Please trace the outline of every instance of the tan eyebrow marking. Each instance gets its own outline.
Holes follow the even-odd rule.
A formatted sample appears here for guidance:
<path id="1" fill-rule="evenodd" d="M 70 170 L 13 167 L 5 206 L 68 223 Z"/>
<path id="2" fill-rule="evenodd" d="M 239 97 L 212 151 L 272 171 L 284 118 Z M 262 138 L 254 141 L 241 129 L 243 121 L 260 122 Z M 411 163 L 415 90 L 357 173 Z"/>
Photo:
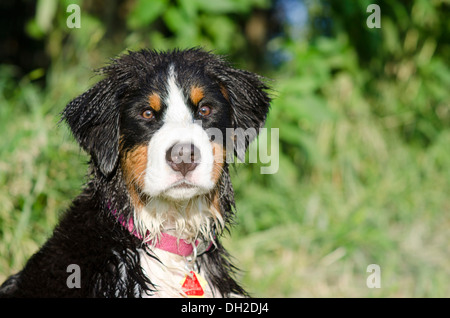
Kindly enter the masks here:
<path id="1" fill-rule="evenodd" d="M 149 95 L 148 99 L 150 106 L 153 110 L 158 111 L 161 109 L 161 100 L 159 95 L 155 93 L 153 93 Z"/>
<path id="2" fill-rule="evenodd" d="M 197 86 L 193 86 L 191 89 L 190 96 L 190 98 L 193 104 L 196 105 L 204 98 L 204 92 L 202 88 Z"/>

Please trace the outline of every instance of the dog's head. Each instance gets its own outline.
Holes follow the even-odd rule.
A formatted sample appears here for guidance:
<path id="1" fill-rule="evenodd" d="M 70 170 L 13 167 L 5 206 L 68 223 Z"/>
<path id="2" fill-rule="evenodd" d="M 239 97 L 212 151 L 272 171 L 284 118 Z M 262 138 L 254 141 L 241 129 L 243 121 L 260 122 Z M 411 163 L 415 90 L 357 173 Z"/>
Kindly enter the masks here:
<path id="1" fill-rule="evenodd" d="M 161 53 L 145 50 L 130 53 L 113 60 L 111 64 L 100 71 L 105 77 L 92 88 L 68 104 L 63 113 L 63 118 L 69 125 L 77 141 L 91 156 L 94 169 L 105 178 L 109 178 L 120 169 L 134 205 L 144 205 L 156 197 L 167 201 L 180 202 L 212 193 L 222 176 L 229 151 L 242 155 L 251 140 L 265 122 L 270 100 L 266 92 L 267 87 L 258 75 L 233 68 L 221 58 L 198 49 Z M 239 129 L 250 133 L 242 134 L 233 133 Z"/>

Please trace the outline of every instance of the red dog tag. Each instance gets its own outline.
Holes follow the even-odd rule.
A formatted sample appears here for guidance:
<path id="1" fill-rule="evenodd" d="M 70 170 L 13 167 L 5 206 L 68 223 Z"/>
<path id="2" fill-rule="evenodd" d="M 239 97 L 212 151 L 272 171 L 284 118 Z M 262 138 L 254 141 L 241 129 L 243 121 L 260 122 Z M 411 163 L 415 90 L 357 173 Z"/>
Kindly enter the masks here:
<path id="1" fill-rule="evenodd" d="M 199 278 L 197 278 L 197 276 L 194 271 L 190 271 L 190 275 L 186 274 L 184 281 L 182 283 L 182 289 L 185 294 L 189 297 L 203 297 L 204 295 L 204 291 L 202 285 L 200 281 L 202 281 L 202 283 L 206 283 L 206 282 L 199 274 Z"/>

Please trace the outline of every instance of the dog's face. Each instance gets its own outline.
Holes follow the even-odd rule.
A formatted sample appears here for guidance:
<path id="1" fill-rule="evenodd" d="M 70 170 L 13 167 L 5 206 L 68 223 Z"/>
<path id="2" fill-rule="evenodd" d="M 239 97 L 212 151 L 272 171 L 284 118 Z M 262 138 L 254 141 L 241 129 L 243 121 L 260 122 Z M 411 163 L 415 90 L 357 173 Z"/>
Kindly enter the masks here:
<path id="1" fill-rule="evenodd" d="M 120 169 L 134 205 L 144 205 L 155 198 L 178 202 L 209 194 L 214 190 L 222 176 L 228 152 L 242 152 L 264 123 L 268 111 L 270 99 L 264 90 L 268 89 L 255 74 L 233 68 L 216 56 L 197 49 L 159 53 L 144 50 L 119 57 L 100 71 L 106 77 L 85 93 L 68 104 L 63 115 L 78 142 L 91 156 L 94 169 L 103 178 L 109 178 Z M 237 138 L 233 131 L 239 128 L 243 131 L 253 130 L 244 138 Z"/>
<path id="2" fill-rule="evenodd" d="M 158 80 L 145 83 L 139 92 L 121 105 L 120 136 L 119 152 L 121 159 L 120 163 L 128 183 L 133 185 L 139 193 L 152 197 L 162 196 L 174 200 L 185 200 L 192 197 L 208 193 L 214 188 L 220 176 L 225 159 L 226 128 L 232 126 L 230 107 L 218 84 L 195 63 L 191 65 L 173 63 L 164 65 L 157 75 L 149 72 L 150 78 L 158 78 Z"/>

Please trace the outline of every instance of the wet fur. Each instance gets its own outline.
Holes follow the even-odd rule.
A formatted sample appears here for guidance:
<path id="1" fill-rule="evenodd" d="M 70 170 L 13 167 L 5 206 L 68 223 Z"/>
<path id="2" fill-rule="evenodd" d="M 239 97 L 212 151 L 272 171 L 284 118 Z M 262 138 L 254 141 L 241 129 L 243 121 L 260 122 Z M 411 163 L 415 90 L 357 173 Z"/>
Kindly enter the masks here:
<path id="1" fill-rule="evenodd" d="M 144 274 L 140 265 L 142 255 L 151 258 L 156 258 L 151 249 L 117 222 L 117 215 L 137 219 L 141 232 L 159 228 L 157 216 L 139 219 L 137 215 L 148 202 L 141 201 L 152 200 L 133 190 L 139 176 L 126 179 L 123 167 L 120 163 L 136 146 L 144 143 L 152 138 L 152 129 L 140 134 L 131 129 L 133 123 L 124 122 L 123 115 L 128 104 L 146 96 L 154 89 L 164 92 L 164 68 L 171 63 L 177 68 L 186 91 L 199 77 L 212 80 L 211 89 L 215 88 L 216 98 L 228 106 L 228 120 L 215 124 L 224 130 L 228 127 L 248 129 L 252 127 L 258 129 L 264 125 L 270 100 L 266 92 L 267 87 L 259 76 L 249 72 L 233 68 L 221 58 L 198 49 L 162 53 L 146 50 L 131 52 L 116 59 L 98 72 L 103 78 L 89 90 L 69 103 L 62 114 L 62 118 L 69 126 L 77 142 L 90 156 L 90 178 L 84 189 L 64 214 L 50 239 L 29 260 L 21 272 L 10 277 L 0 288 L 0 296 L 7 297 L 138 297 L 155 294 L 158 288 L 152 283 L 152 278 Z M 218 179 L 213 191 L 201 199 L 205 202 L 204 207 L 210 206 L 219 211 L 196 212 L 197 222 L 192 222 L 192 214 L 180 213 L 174 218 L 185 218 L 180 228 L 199 223 L 190 231 L 201 231 L 200 236 L 216 236 L 213 248 L 196 259 L 197 264 L 219 296 L 247 295 L 246 291 L 234 280 L 235 267 L 230 263 L 229 256 L 220 243 L 220 234 L 232 224 L 235 204 L 228 164 L 224 163 L 217 172 Z M 72 263 L 81 267 L 81 288 L 68 288 L 66 282 L 69 275 L 67 268 Z M 251 138 L 244 142 L 246 148 Z M 115 210 L 115 217 L 110 210 Z M 151 97 L 153 103 L 158 101 Z"/>

